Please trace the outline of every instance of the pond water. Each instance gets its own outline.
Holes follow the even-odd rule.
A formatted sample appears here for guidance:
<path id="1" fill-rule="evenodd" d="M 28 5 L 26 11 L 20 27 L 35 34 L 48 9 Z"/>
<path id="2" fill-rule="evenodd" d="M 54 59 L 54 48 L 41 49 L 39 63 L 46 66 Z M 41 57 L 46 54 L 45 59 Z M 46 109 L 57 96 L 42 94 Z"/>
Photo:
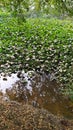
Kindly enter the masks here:
<path id="1" fill-rule="evenodd" d="M 7 74 L 1 74 L 0 77 L 0 91 L 4 93 L 6 93 L 7 88 L 8 89 L 11 89 L 12 87 L 16 82 L 21 80 L 22 76 L 26 77 L 25 78 L 26 83 L 27 81 L 27 90 L 28 88 L 31 92 L 32 88 L 30 86 L 31 82 L 30 84 L 30 80 L 28 80 L 28 73 L 23 73 L 25 74 L 21 73 L 19 74 L 19 71 L 18 73 L 14 73 L 6 75 Z M 21 79 L 18 75 L 20 75 L 21 74 Z"/>
<path id="2" fill-rule="evenodd" d="M 64 98 L 62 94 L 60 92 L 60 87 L 56 82 L 55 78 L 53 74 L 49 75 L 51 74 L 45 74 L 44 72 L 42 73 L 36 73 L 31 71 L 27 73 L 26 74 L 23 70 L 23 72 L 18 72 L 14 74 L 9 75 L 1 74 L 0 77 L 0 90 L 2 93 L 7 95 L 9 99 L 14 100 L 15 100 L 31 104 L 35 107 L 44 108 L 51 112 L 52 113 L 56 115 L 65 116 L 65 117 L 73 119 L 73 104 L 68 98 Z"/>
<path id="3" fill-rule="evenodd" d="M 10 75 L 5 76 L 4 74 L 4 77 L 1 73 L 0 80 L 0 92 L 1 90 L 4 94 L 6 91 L 6 89 L 8 89 L 12 87 L 12 83 L 13 85 L 16 81 L 20 80 L 19 79 L 16 74 L 12 74 L 9 76 Z"/>

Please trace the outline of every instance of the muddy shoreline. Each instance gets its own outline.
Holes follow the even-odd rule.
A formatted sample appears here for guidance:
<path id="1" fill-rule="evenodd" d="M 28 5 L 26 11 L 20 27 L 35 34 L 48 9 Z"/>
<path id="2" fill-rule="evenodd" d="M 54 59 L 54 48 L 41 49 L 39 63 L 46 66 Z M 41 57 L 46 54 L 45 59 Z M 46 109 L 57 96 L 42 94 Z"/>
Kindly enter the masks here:
<path id="1" fill-rule="evenodd" d="M 1 130 L 3 129 L 6 130 L 19 130 L 17 129 L 24 130 L 72 130 L 73 128 L 73 120 L 70 120 L 66 119 L 62 116 L 55 116 L 46 110 L 42 108 L 43 109 L 36 108 L 30 105 L 26 104 L 19 103 L 14 101 L 8 102 L 10 101 L 6 101 L 0 100 L 0 127 Z"/>
<path id="2" fill-rule="evenodd" d="M 60 88 L 59 84 L 57 84 L 54 74 L 47 74 L 43 72 L 44 73 L 38 73 L 31 71 L 30 71 L 27 73 L 24 72 L 24 71 L 20 71 L 16 73 L 7 74 L 3 73 L 0 76 L 0 85 L 1 95 L 3 95 L 5 99 L 6 100 L 15 101 L 24 103 L 28 103 L 29 105 L 33 105 L 35 107 L 42 108 L 49 111 L 50 112 L 55 115 L 58 116 L 58 115 L 63 116 L 68 119 L 73 119 L 73 102 L 71 102 L 68 98 L 63 96 L 60 92 Z"/>

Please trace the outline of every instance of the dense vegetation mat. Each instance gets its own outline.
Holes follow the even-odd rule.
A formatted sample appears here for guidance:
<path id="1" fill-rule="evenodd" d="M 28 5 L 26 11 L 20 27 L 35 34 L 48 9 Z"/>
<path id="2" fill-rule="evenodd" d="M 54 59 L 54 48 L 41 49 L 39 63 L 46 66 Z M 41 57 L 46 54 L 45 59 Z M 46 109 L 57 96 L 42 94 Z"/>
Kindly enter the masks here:
<path id="1" fill-rule="evenodd" d="M 0 130 L 11 130 L 9 129 L 14 130 L 72 130 L 73 128 L 73 121 L 69 121 L 66 119 L 59 117 L 57 117 L 51 114 L 45 110 L 44 109 L 34 108 L 34 107 L 27 104 L 23 104 L 12 101 L 11 102 L 3 101 L 1 99 L 0 104 Z"/>
<path id="2" fill-rule="evenodd" d="M 48 71 L 48 73 L 52 73 L 53 72 L 56 76 L 57 81 L 64 87 L 65 85 L 66 89 L 65 93 L 68 95 L 70 95 L 70 97 L 73 101 L 73 25 L 72 21 L 63 20 L 51 19 L 27 19 L 26 22 L 19 25 L 16 19 L 12 17 L 6 16 L 1 16 L 0 19 L 0 57 L 1 55 L 0 62 L 0 70 L 1 72 L 4 71 L 6 72 L 11 71 L 11 72 L 20 70 L 24 69 L 25 71 L 32 70 L 41 70 Z"/>

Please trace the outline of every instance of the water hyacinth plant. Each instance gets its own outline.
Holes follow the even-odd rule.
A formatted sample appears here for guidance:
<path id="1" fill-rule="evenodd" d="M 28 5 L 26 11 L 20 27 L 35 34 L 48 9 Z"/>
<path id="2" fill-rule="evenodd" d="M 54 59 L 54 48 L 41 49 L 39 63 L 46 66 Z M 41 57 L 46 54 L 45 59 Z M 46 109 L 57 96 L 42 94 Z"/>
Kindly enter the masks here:
<path id="1" fill-rule="evenodd" d="M 19 25 L 17 21 L 18 20 L 14 18 L 9 16 L 5 17 L 6 16 L 1 16 L 0 19 L 0 57 L 1 55 L 0 62 L 0 69 L 1 73 L 3 71 L 7 72 L 10 71 L 12 72 L 25 69 L 24 70 L 26 71 L 31 70 L 36 70 L 38 69 L 42 71 L 48 71 L 48 73 L 55 73 L 57 81 L 58 81 L 63 87 L 64 85 L 69 92 L 69 88 L 73 93 L 73 83 L 72 85 L 73 79 L 73 24 L 71 21 L 63 20 L 63 21 L 55 19 L 27 19 L 26 22 Z"/>

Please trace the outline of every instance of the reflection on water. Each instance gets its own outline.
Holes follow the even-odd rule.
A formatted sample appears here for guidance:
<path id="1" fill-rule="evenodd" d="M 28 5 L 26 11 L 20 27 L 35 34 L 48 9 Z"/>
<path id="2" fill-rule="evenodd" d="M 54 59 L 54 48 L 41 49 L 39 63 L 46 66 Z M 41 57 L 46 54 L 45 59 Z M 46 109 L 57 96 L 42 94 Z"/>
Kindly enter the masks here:
<path id="1" fill-rule="evenodd" d="M 2 75 L 1 74 L 0 81 L 0 90 L 5 93 L 6 90 L 6 93 L 9 97 L 11 100 L 16 100 L 24 102 L 28 102 L 28 103 L 33 105 L 33 106 L 47 109 L 47 110 L 56 115 L 62 115 L 69 118 L 73 118 L 73 103 L 70 102 L 69 99 L 67 99 L 63 98 L 63 97 L 60 93 L 60 88 L 58 84 L 56 82 L 54 75 L 46 74 L 43 72 L 43 73 L 27 72 L 29 73 L 19 72 L 15 74 L 11 74 L 11 76 L 6 76 L 6 77 Z"/>
<path id="2" fill-rule="evenodd" d="M 24 78 L 27 83 L 27 90 L 28 88 L 31 92 L 32 88 L 30 87 L 31 85 L 29 84 L 31 84 L 29 79 L 28 81 L 29 75 L 28 77 L 28 73 L 26 73 L 22 72 L 22 73 L 18 72 L 18 73 L 7 74 L 9 75 L 3 73 L 3 74 L 0 75 L 0 92 L 1 90 L 4 94 L 5 93 L 7 89 L 11 89 L 13 85 L 19 81 Z"/>
<path id="3" fill-rule="evenodd" d="M 7 75 L 7 76 L 1 74 L 0 77 L 0 92 L 1 90 L 4 94 L 6 91 L 6 89 L 8 89 L 12 87 L 12 84 L 16 83 L 15 82 L 19 80 L 19 79 L 16 74 Z"/>

